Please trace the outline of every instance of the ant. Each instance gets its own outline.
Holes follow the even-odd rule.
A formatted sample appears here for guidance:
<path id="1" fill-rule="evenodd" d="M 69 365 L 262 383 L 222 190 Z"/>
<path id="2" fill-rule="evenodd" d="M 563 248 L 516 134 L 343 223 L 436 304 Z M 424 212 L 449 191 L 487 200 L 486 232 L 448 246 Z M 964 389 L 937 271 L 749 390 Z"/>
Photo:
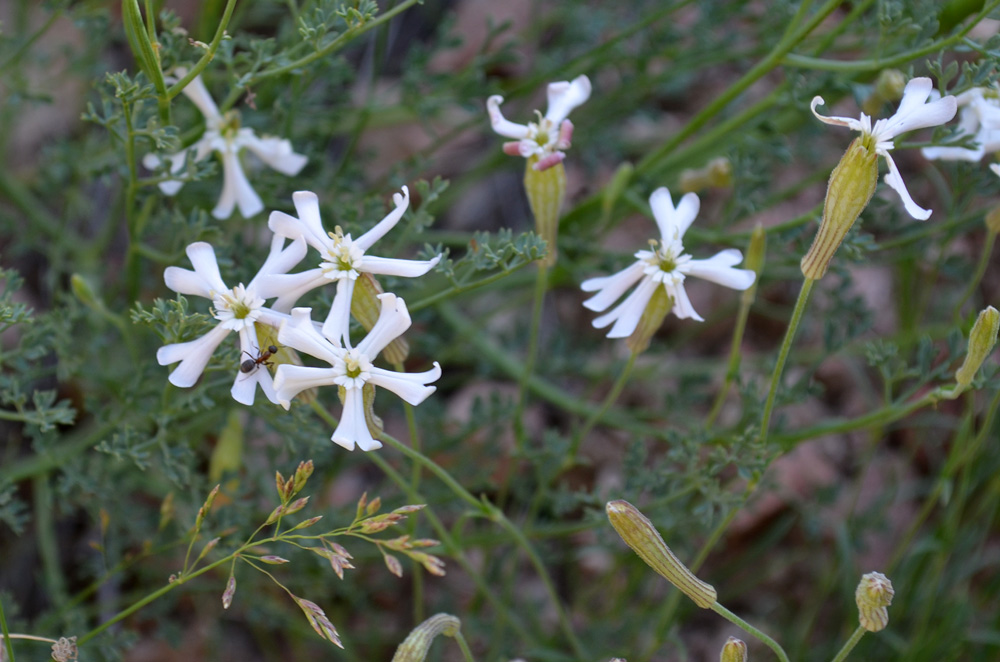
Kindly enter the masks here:
<path id="1" fill-rule="evenodd" d="M 244 350 L 243 354 L 246 354 L 249 358 L 241 362 L 240 367 L 240 372 L 248 375 L 263 365 L 270 367 L 274 365 L 268 360 L 277 353 L 278 349 L 275 345 L 269 345 L 265 351 L 258 348 L 258 353 L 255 358 L 248 352 Z"/>

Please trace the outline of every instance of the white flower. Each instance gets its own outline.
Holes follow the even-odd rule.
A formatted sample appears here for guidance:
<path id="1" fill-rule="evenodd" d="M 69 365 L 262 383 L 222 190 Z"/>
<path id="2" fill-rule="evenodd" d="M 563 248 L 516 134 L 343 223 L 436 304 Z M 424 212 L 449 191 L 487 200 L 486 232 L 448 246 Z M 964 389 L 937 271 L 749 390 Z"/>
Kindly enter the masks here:
<path id="1" fill-rule="evenodd" d="M 344 234 L 338 225 L 333 233 L 325 231 L 321 219 L 318 198 L 313 192 L 303 191 L 293 193 L 293 200 L 299 218 L 277 211 L 271 213 L 268 225 L 276 234 L 293 239 L 302 238 L 320 253 L 321 261 L 317 268 L 300 273 L 275 277 L 285 292 L 276 304 L 291 306 L 305 292 L 332 281 L 337 281 L 337 289 L 331 308 L 323 326 L 323 334 L 343 344 L 349 344 L 350 307 L 356 278 L 362 273 L 408 277 L 419 277 L 431 270 L 440 260 L 440 256 L 424 261 L 384 258 L 365 254 L 373 244 L 391 230 L 399 221 L 409 204 L 408 188 L 403 186 L 401 195 L 397 193 L 392 197 L 396 207 L 377 224 L 356 239 Z"/>
<path id="2" fill-rule="evenodd" d="M 548 108 L 544 117 L 537 110 L 538 122 L 524 125 L 514 123 L 505 119 L 499 108 L 504 98 L 496 94 L 488 98 L 487 107 L 492 127 L 497 134 L 517 140 L 503 144 L 505 153 L 526 158 L 537 156 L 538 160 L 533 167 L 537 170 L 544 170 L 562 161 L 566 156 L 562 150 L 569 149 L 574 125 L 567 119 L 569 113 L 588 99 L 591 93 L 591 84 L 587 76 L 582 75 L 571 81 L 551 82 L 548 87 Z"/>
<path id="3" fill-rule="evenodd" d="M 990 88 L 974 88 L 956 96 L 957 106 L 961 109 L 959 115 L 958 137 L 974 136 L 978 146 L 974 149 L 947 146 L 922 148 L 921 153 L 928 159 L 979 161 L 987 153 L 1000 150 L 1000 98 L 996 89 Z"/>
<path id="4" fill-rule="evenodd" d="M 179 364 L 169 375 L 170 384 L 180 387 L 189 387 L 195 384 L 218 346 L 234 330 L 240 335 L 241 363 L 248 357 L 257 359 L 263 350 L 257 346 L 256 324 L 264 324 L 277 328 L 288 316 L 286 312 L 274 307 L 264 307 L 265 300 L 281 294 L 280 284 L 273 279 L 276 274 L 284 274 L 305 256 L 308 247 L 302 239 L 294 241 L 286 247 L 284 237 L 274 236 L 269 254 L 256 276 L 245 286 L 241 283 L 231 289 L 222 280 L 213 246 L 204 242 L 190 243 L 186 251 L 194 267 L 194 271 L 172 266 L 165 270 L 164 279 L 168 288 L 181 294 L 205 297 L 212 301 L 211 314 L 220 322 L 214 329 L 196 340 L 163 346 L 156 352 L 159 365 Z M 258 384 L 271 402 L 278 403 L 269 370 L 256 364 L 248 373 L 238 369 L 231 393 L 234 400 L 252 406 Z"/>
<path id="5" fill-rule="evenodd" d="M 954 96 L 948 96 L 925 103 L 932 92 L 932 81 L 927 77 L 918 77 L 910 80 L 905 87 L 897 112 L 889 118 L 876 121 L 873 127 L 869 116 L 862 112 L 860 119 L 821 115 L 816 112 L 816 107 L 825 103 L 822 97 L 816 95 L 811 102 L 811 111 L 822 122 L 833 125 L 844 126 L 862 133 L 863 146 L 886 158 L 889 169 L 884 181 L 899 194 L 908 213 L 917 220 L 926 220 L 932 212 L 918 206 L 912 199 L 889 152 L 893 147 L 893 139 L 901 134 L 912 130 L 940 125 L 952 119 L 956 113 L 957 103 Z"/>
<path id="6" fill-rule="evenodd" d="M 365 451 L 381 448 L 381 443 L 372 437 L 365 420 L 363 388 L 365 384 L 389 389 L 411 405 L 418 405 L 437 389 L 427 385 L 441 376 L 440 365 L 435 361 L 433 369 L 420 373 L 399 373 L 375 367 L 373 361 L 378 353 L 408 328 L 411 322 L 404 300 L 390 293 L 380 294 L 381 306 L 379 319 L 368 334 L 356 347 L 342 346 L 339 337 L 319 334 L 311 320 L 311 308 L 294 308 L 291 317 L 280 326 L 278 342 L 331 364 L 329 369 L 282 364 L 277 371 L 274 383 L 279 404 L 288 409 L 292 398 L 305 389 L 326 385 L 336 385 L 345 389 L 343 414 L 331 440 L 349 450 L 353 450 L 356 444 Z"/>
<path id="7" fill-rule="evenodd" d="M 197 106 L 205 118 L 206 129 L 201 138 L 191 146 L 176 154 L 166 155 L 172 175 L 182 171 L 188 152 L 192 153 L 194 162 L 201 161 L 214 151 L 221 156 L 224 181 L 222 193 L 212 215 L 219 219 L 229 218 L 237 205 L 245 218 L 252 217 L 264 209 L 263 203 L 248 181 L 239 159 L 239 151 L 246 148 L 274 170 L 290 176 L 298 174 L 307 163 L 307 157 L 294 152 L 289 140 L 272 137 L 258 137 L 250 128 L 241 128 L 238 112 L 221 113 L 198 75 L 183 89 L 183 93 Z M 173 195 L 179 191 L 184 182 L 169 179 L 158 185 L 164 194 Z M 149 170 L 158 167 L 161 161 L 156 154 L 147 154 L 142 161 Z M 177 69 L 176 73 L 181 76 L 186 73 L 184 69 Z"/>
<path id="8" fill-rule="evenodd" d="M 695 276 L 738 290 L 745 290 L 753 284 L 756 275 L 750 270 L 732 268 L 742 260 L 741 251 L 733 249 L 724 250 L 706 260 L 696 260 L 684 252 L 682 240 L 684 234 L 699 213 L 700 201 L 694 193 L 686 193 L 675 209 L 669 190 L 662 186 L 650 196 L 650 205 L 661 235 L 660 241 L 650 240 L 651 250 L 641 250 L 634 254 L 638 261 L 614 275 L 586 280 L 580 285 L 584 291 L 597 293 L 582 304 L 589 309 L 599 312 L 607 309 L 630 288 L 638 282 L 636 289 L 611 311 L 593 321 L 593 327 L 602 328 L 614 322 L 607 336 L 611 338 L 623 338 L 632 335 L 656 289 L 662 285 L 673 303 L 672 310 L 679 318 L 690 318 L 703 321 L 691 304 L 684 287 L 684 281 L 687 276 Z"/>

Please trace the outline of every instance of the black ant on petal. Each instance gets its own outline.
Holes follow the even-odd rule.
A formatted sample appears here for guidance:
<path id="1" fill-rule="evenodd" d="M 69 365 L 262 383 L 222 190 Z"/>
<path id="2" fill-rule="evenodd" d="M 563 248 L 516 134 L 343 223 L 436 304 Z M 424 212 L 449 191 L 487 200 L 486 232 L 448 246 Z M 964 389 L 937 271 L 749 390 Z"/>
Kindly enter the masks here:
<path id="1" fill-rule="evenodd" d="M 240 367 L 240 372 L 249 375 L 262 365 L 270 367 L 274 365 L 268 360 L 279 351 L 275 345 L 269 345 L 265 351 L 258 348 L 256 357 L 254 357 L 248 352 L 244 350 L 242 354 L 246 354 L 249 358 L 241 362 Z"/>

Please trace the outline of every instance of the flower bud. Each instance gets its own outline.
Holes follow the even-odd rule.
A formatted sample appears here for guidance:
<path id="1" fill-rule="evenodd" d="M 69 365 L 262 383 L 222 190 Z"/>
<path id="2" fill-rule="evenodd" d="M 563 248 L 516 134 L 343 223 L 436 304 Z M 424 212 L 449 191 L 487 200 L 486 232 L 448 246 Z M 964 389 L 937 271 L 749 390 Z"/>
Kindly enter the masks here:
<path id="1" fill-rule="evenodd" d="M 800 262 L 804 277 L 816 280 L 824 275 L 833 256 L 846 235 L 869 202 L 874 193 L 878 178 L 877 154 L 863 145 L 862 138 L 857 138 L 852 143 L 830 176 L 824 206 L 822 222 L 810 249 Z"/>
<path id="2" fill-rule="evenodd" d="M 894 102 L 901 99 L 907 82 L 905 75 L 897 69 L 886 69 L 881 71 L 875 83 L 872 93 L 862 104 L 862 111 L 871 116 L 878 114 L 885 102 Z"/>
<path id="3" fill-rule="evenodd" d="M 680 188 L 684 193 L 691 192 L 697 193 L 709 188 L 725 189 L 732 187 L 732 165 L 726 157 L 718 157 L 699 169 L 685 169 L 680 175 Z"/>
<path id="4" fill-rule="evenodd" d="M 457 617 L 442 613 L 431 617 L 414 629 L 398 647 L 391 662 L 422 662 L 426 659 L 431 645 L 436 637 L 441 634 L 450 637 L 460 636 L 461 622 Z"/>
<path id="5" fill-rule="evenodd" d="M 767 236 L 762 226 L 759 222 L 753 230 L 744 262 L 743 268 L 753 271 L 756 275 L 753 284 L 741 293 L 741 301 L 748 306 L 754 302 L 757 288 L 765 264 Z"/>
<path id="6" fill-rule="evenodd" d="M 565 169 L 561 161 L 543 170 L 537 170 L 533 167 L 538 161 L 537 155 L 527 159 L 524 184 L 530 207 L 535 219 L 536 233 L 547 243 L 547 254 L 540 262 L 545 266 L 555 265 L 557 258 L 557 240 L 560 209 L 564 198 L 566 185 Z"/>
<path id="7" fill-rule="evenodd" d="M 673 301 L 663 286 L 658 286 L 647 304 L 635 330 L 626 340 L 626 344 L 632 352 L 638 354 L 648 349 L 652 338 L 660 327 L 673 305 Z"/>
<path id="8" fill-rule="evenodd" d="M 720 662 L 748 662 L 748 652 L 746 643 L 741 640 L 734 637 L 729 637 L 720 654 Z"/>
<path id="9" fill-rule="evenodd" d="M 294 476 L 294 493 L 297 493 L 303 489 L 308 479 L 312 474 L 314 470 L 314 465 L 312 459 L 305 461 L 299 463 Z"/>
<path id="10" fill-rule="evenodd" d="M 988 231 L 994 233 L 1000 233 L 1000 206 L 996 206 L 987 213 L 984 220 Z"/>
<path id="11" fill-rule="evenodd" d="M 360 273 L 355 283 L 351 303 L 351 313 L 368 332 L 373 328 L 379 317 L 381 309 L 381 302 L 377 297 L 385 291 L 371 273 Z M 402 364 L 407 359 L 409 352 L 408 342 L 400 336 L 391 341 L 382 351 L 382 355 L 391 365 Z"/>
<path id="12" fill-rule="evenodd" d="M 608 502 L 606 509 L 610 522 L 625 542 L 635 551 L 637 555 L 658 573 L 669 581 L 702 608 L 709 608 L 716 602 L 717 594 L 712 586 L 700 580 L 674 556 L 648 518 L 631 504 L 623 500 Z"/>
<path id="13" fill-rule="evenodd" d="M 877 632 L 885 628 L 888 623 L 888 612 L 887 607 L 891 604 L 894 592 L 891 582 L 886 576 L 878 572 L 871 572 L 863 576 L 856 590 L 856 601 L 859 611 L 859 620 L 861 627 L 870 632 Z"/>
<path id="14" fill-rule="evenodd" d="M 90 282 L 80 274 L 74 273 L 70 279 L 71 290 L 76 298 L 90 308 L 100 313 L 106 313 L 106 309 L 103 303 L 94 290 Z"/>
<path id="15" fill-rule="evenodd" d="M 970 333 L 967 353 L 962 365 L 955 373 L 956 381 L 960 387 L 966 387 L 970 385 L 977 372 L 984 361 L 992 351 L 997 341 L 998 331 L 1000 331 L 1000 312 L 993 306 L 989 306 L 981 311 Z"/>
<path id="16" fill-rule="evenodd" d="M 222 600 L 224 609 L 229 609 L 232 603 L 236 588 L 236 581 L 234 576 L 231 574 L 228 580 L 226 588 L 222 596 Z"/>

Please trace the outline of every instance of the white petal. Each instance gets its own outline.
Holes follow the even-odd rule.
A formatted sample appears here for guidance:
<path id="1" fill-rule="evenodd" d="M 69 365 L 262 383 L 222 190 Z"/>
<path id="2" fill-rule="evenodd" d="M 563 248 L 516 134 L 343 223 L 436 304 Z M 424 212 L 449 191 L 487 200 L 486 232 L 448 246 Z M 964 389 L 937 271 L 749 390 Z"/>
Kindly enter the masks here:
<path id="1" fill-rule="evenodd" d="M 922 208 L 913 201 L 901 177 L 894 161 L 889 153 L 884 153 L 886 160 L 889 167 L 889 171 L 884 178 L 885 183 L 895 190 L 900 196 L 908 213 L 914 218 L 918 220 L 926 220 L 931 216 L 931 211 Z"/>
<path id="2" fill-rule="evenodd" d="M 819 96 L 815 96 L 810 105 L 811 110 L 816 118 L 825 123 L 831 125 L 844 126 L 856 131 L 863 131 L 863 124 L 858 120 L 852 118 L 835 116 L 823 116 L 816 112 L 817 105 L 825 105 L 824 99 Z"/>
<path id="3" fill-rule="evenodd" d="M 358 351 L 373 359 L 392 341 L 408 329 L 411 324 L 411 320 L 404 300 L 391 293 L 384 293 L 377 296 L 381 302 L 381 307 L 379 317 L 375 324 L 366 336 L 357 346 Z"/>
<path id="4" fill-rule="evenodd" d="M 662 238 L 665 242 L 681 238 L 696 218 L 700 209 L 700 201 L 696 194 L 690 192 L 684 195 L 675 210 L 669 190 L 665 187 L 659 187 L 650 197 L 650 205 Z"/>
<path id="5" fill-rule="evenodd" d="M 359 237 L 354 243 L 363 251 L 367 251 L 376 241 L 382 237 L 397 224 L 408 207 L 409 203 L 409 196 L 408 187 L 402 186 L 402 195 L 396 193 L 393 197 L 395 208 L 373 227 Z"/>
<path id="6" fill-rule="evenodd" d="M 907 131 L 944 124 L 953 118 L 957 110 L 957 99 L 953 96 L 947 96 L 925 104 L 932 88 L 932 82 L 928 77 L 915 78 L 908 82 L 897 112 L 882 124 L 878 132 L 877 140 L 889 140 Z"/>
<path id="7" fill-rule="evenodd" d="M 199 74 L 182 90 L 182 93 L 190 99 L 199 109 L 208 121 L 216 123 L 222 119 L 221 115 L 215 103 L 204 84 Z M 181 77 L 185 76 L 186 70 L 180 68 L 176 69 Z"/>
<path id="8" fill-rule="evenodd" d="M 240 144 L 248 149 L 271 168 L 283 174 L 290 176 L 297 175 L 309 161 L 306 156 L 294 152 L 290 142 L 286 139 L 271 137 L 258 138 L 250 129 L 241 129 L 239 138 Z"/>
<path id="9" fill-rule="evenodd" d="M 183 168 L 186 159 L 187 149 L 180 152 L 163 156 L 170 162 L 169 173 L 175 175 L 184 169 Z M 172 196 L 176 194 L 182 187 L 184 182 L 176 180 L 167 180 L 159 183 L 158 186 L 165 195 Z M 146 154 L 143 158 L 142 162 L 144 167 L 150 170 L 155 170 L 160 167 L 162 160 L 157 154 Z"/>
<path id="10" fill-rule="evenodd" d="M 264 276 L 255 280 L 255 291 L 257 295 L 265 299 L 277 297 L 277 300 L 272 303 L 271 308 L 276 311 L 286 313 L 290 311 L 299 298 L 307 292 L 332 282 L 324 276 L 322 270 L 318 267 L 310 270 L 293 274 L 276 274 Z"/>
<path id="11" fill-rule="evenodd" d="M 933 160 L 959 160 L 972 162 L 976 162 L 980 161 L 987 151 L 982 147 L 975 149 L 970 149 L 959 147 L 951 147 L 941 146 L 939 147 L 927 147 L 921 148 L 921 153 L 926 159 Z"/>
<path id="12" fill-rule="evenodd" d="M 340 344 L 345 347 L 351 347 L 349 334 L 350 324 L 350 311 L 355 281 L 346 278 L 338 280 L 337 289 L 331 307 L 322 327 L 323 335 L 336 344 Z"/>
<path id="13" fill-rule="evenodd" d="M 595 295 L 583 302 L 584 307 L 597 312 L 605 310 L 611 305 L 631 287 L 642 278 L 644 265 L 642 262 L 635 262 L 628 267 L 610 276 L 585 280 L 580 287 L 585 291 L 593 291 L 600 290 Z"/>
<path id="14" fill-rule="evenodd" d="M 173 370 L 168 378 L 171 384 L 183 388 L 194 386 L 217 347 L 230 332 L 226 327 L 218 326 L 199 338 L 188 342 L 171 344 L 161 347 L 157 352 L 156 358 L 160 365 L 167 365 L 180 361 L 179 365 Z"/>
<path id="15" fill-rule="evenodd" d="M 604 315 L 595 319 L 592 323 L 595 328 L 602 328 L 614 322 L 614 325 L 606 337 L 614 338 L 627 337 L 634 331 L 658 284 L 650 278 L 643 278 L 635 290 L 612 310 Z"/>
<path id="16" fill-rule="evenodd" d="M 322 253 L 326 252 L 332 241 L 323 227 L 318 198 L 315 193 L 308 191 L 293 192 L 293 201 L 299 218 L 292 217 L 281 212 L 272 212 L 269 221 L 269 226 L 274 232 L 290 238 L 304 237 L 309 244 Z"/>
<path id="17" fill-rule="evenodd" d="M 501 112 L 499 107 L 503 102 L 503 97 L 497 95 L 493 95 L 487 99 L 487 108 L 493 130 L 500 135 L 510 138 L 520 140 L 528 137 L 529 133 L 529 129 L 526 125 L 516 124 L 505 119 Z"/>
<path id="18" fill-rule="evenodd" d="M 277 368 L 272 387 L 276 390 L 276 402 L 286 409 L 290 409 L 290 403 L 293 398 L 304 390 L 317 387 L 335 384 L 336 371 L 332 368 L 324 368 L 300 366 L 287 364 L 281 364 Z"/>
<path id="19" fill-rule="evenodd" d="M 581 75 L 571 82 L 563 81 L 549 84 L 547 89 L 548 105 L 545 118 L 557 125 L 567 118 L 571 111 L 589 99 L 591 92 L 591 83 L 586 75 Z"/>
<path id="20" fill-rule="evenodd" d="M 337 351 L 338 347 L 322 336 L 315 328 L 311 321 L 311 308 L 296 308 L 291 311 L 291 317 L 281 325 L 278 335 L 278 340 L 281 344 L 289 346 L 301 352 L 308 354 L 333 365 L 339 356 Z"/>
<path id="21" fill-rule="evenodd" d="M 331 440 L 349 450 L 353 450 L 356 443 L 364 451 L 374 450 L 381 447 L 381 443 L 373 439 L 365 421 L 363 395 L 360 389 L 346 389 L 343 413 L 339 423 L 331 438 Z"/>
<path id="22" fill-rule="evenodd" d="M 441 375 L 440 365 L 435 361 L 433 369 L 419 373 L 399 373 L 375 367 L 371 368 L 371 376 L 368 381 L 372 384 L 391 391 L 405 401 L 414 406 L 418 405 L 437 389 L 435 387 L 426 385 L 439 379 Z"/>
<path id="23" fill-rule="evenodd" d="M 169 290 L 182 294 L 199 296 L 210 299 L 214 297 L 214 293 L 220 291 L 212 286 L 202 276 L 193 271 L 178 267 L 172 266 L 166 268 L 164 272 L 164 281 Z"/>
<path id="24" fill-rule="evenodd" d="M 674 300 L 672 311 L 678 318 L 683 319 L 691 318 L 697 321 L 704 321 L 702 317 L 695 311 L 688 297 L 683 283 L 679 283 L 672 288 L 671 294 Z"/>
<path id="25" fill-rule="evenodd" d="M 416 277 L 426 274 L 440 261 L 440 255 L 428 261 L 422 261 L 380 257 L 365 255 L 360 260 L 359 271 L 380 275 L 389 275 L 403 277 Z"/>
<path id="26" fill-rule="evenodd" d="M 225 284 L 221 276 L 213 247 L 205 242 L 195 242 L 187 246 L 186 253 L 194 267 L 194 271 L 202 278 L 205 285 L 216 293 L 225 291 L 229 289 Z M 165 272 L 165 282 L 168 277 L 169 267 Z M 169 281 L 166 286 L 171 287 Z"/>
<path id="27" fill-rule="evenodd" d="M 224 179 L 222 192 L 217 205 L 212 211 L 212 215 L 219 219 L 225 219 L 231 216 L 234 206 L 238 206 L 244 218 L 250 218 L 264 209 L 263 203 L 248 181 L 235 151 L 226 150 L 221 152 Z"/>
<path id="28" fill-rule="evenodd" d="M 683 273 L 710 281 L 737 290 L 745 290 L 752 285 L 756 277 L 755 273 L 750 270 L 732 268 L 743 259 L 740 251 L 735 249 L 727 249 L 710 258 L 702 260 L 691 260 L 684 266 Z"/>
<path id="29" fill-rule="evenodd" d="M 247 290 L 256 290 L 257 282 L 267 277 L 279 274 L 284 274 L 300 262 L 307 252 L 307 244 L 303 238 L 294 239 L 286 248 L 284 236 L 273 234 L 268 256 L 254 277 L 247 286 Z M 260 294 L 265 299 L 275 295 L 267 296 Z"/>

